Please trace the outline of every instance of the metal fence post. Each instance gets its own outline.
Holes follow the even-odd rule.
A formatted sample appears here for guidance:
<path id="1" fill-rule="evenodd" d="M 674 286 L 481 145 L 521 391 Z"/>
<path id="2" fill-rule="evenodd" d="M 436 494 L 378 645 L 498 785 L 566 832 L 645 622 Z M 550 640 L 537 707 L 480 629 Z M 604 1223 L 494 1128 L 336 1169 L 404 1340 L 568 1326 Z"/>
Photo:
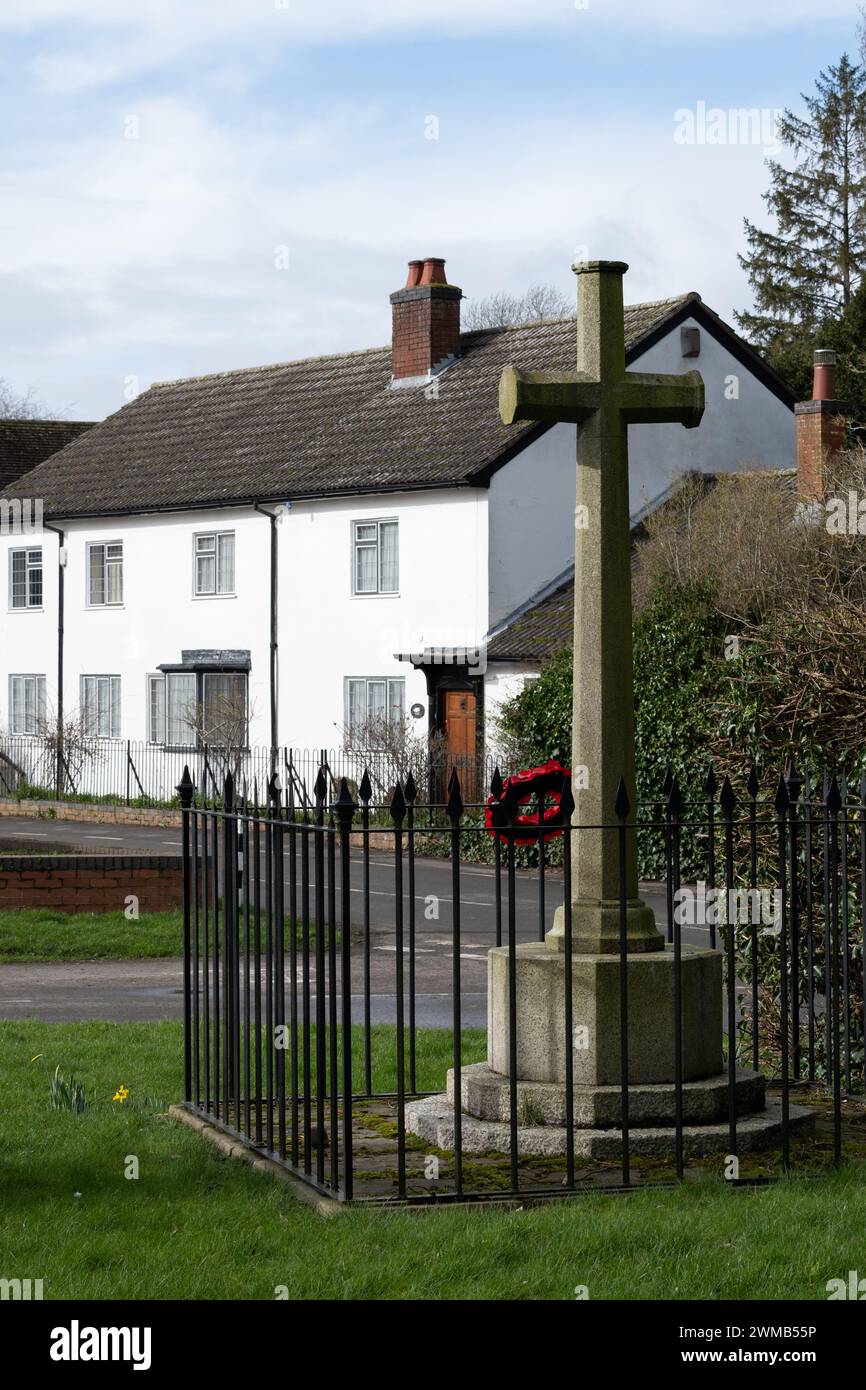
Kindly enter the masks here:
<path id="1" fill-rule="evenodd" d="M 239 1099 L 236 1085 L 237 1041 L 236 993 L 238 983 L 236 954 L 237 936 L 237 829 L 234 802 L 234 778 L 229 770 L 224 781 L 223 802 L 223 861 L 222 894 L 223 930 L 222 939 L 223 961 L 222 975 L 223 997 L 223 1086 L 225 1119 L 230 1122 L 230 1104 L 234 1101 L 236 1112 Z"/>
<path id="2" fill-rule="evenodd" d="M 190 817 L 194 788 L 188 766 L 185 765 L 181 781 L 177 786 L 182 812 L 183 913 L 183 972 L 184 990 L 183 1013 L 184 1049 L 184 1100 L 190 1103 L 192 1094 L 191 1033 L 191 1000 L 192 982 L 191 959 L 191 891 Z"/>
<path id="3" fill-rule="evenodd" d="M 353 1198 L 353 1107 L 351 977 L 350 844 L 350 831 L 357 806 L 349 791 L 346 777 L 341 779 L 339 797 L 332 807 L 338 825 L 340 846 L 341 1005 L 343 1132 L 343 1193 L 346 1200 Z"/>

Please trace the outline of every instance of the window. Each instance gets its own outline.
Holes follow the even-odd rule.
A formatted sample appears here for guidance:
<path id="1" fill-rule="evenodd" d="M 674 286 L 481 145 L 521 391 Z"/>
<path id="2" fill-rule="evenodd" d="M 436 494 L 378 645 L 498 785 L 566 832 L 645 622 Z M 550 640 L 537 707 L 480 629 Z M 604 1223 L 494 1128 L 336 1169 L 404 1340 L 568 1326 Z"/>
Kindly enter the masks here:
<path id="1" fill-rule="evenodd" d="M 188 746 L 195 743 L 195 724 L 197 708 L 197 681 L 195 672 L 170 672 L 165 676 L 166 688 L 166 718 L 165 741 L 168 746 Z"/>
<path id="2" fill-rule="evenodd" d="M 33 549 L 15 549 L 10 552 L 10 608 L 15 609 L 38 608 L 42 606 L 43 592 L 42 548 Z"/>
<path id="3" fill-rule="evenodd" d="M 147 734 L 148 742 L 156 744 L 165 744 L 165 676 L 161 673 L 147 676 Z"/>
<path id="4" fill-rule="evenodd" d="M 42 675 L 9 675 L 9 721 L 11 734 L 30 735 L 38 734 L 44 728 L 46 716 L 46 677 Z"/>
<path id="5" fill-rule="evenodd" d="M 224 747 L 244 747 L 247 742 L 247 674 L 235 672 L 204 672 L 202 676 L 202 705 L 201 734 L 203 742 Z"/>
<path id="6" fill-rule="evenodd" d="M 369 594 L 397 594 L 399 585 L 398 524 L 396 520 L 353 522 L 353 592 L 358 595 Z"/>
<path id="7" fill-rule="evenodd" d="M 84 732 L 88 737 L 107 738 L 120 738 L 120 715 L 121 677 L 116 675 L 86 675 L 81 677 L 81 704 Z"/>
<path id="8" fill-rule="evenodd" d="M 382 678 L 347 678 L 345 684 L 345 722 L 347 730 L 352 737 L 362 733 L 375 733 L 376 729 L 387 723 L 401 724 L 405 716 L 405 680 Z"/>
<path id="9" fill-rule="evenodd" d="M 120 605 L 123 601 L 123 542 L 88 544 L 88 606 Z"/>
<path id="10" fill-rule="evenodd" d="M 206 744 L 216 747 L 245 747 L 248 740 L 248 680 L 246 672 L 194 671 L 171 671 L 148 677 L 148 736 L 150 741 L 174 747 L 187 747 Z"/>
<path id="11" fill-rule="evenodd" d="M 196 596 L 235 594 L 235 536 L 233 531 L 198 534 L 194 538 L 194 591 Z"/>

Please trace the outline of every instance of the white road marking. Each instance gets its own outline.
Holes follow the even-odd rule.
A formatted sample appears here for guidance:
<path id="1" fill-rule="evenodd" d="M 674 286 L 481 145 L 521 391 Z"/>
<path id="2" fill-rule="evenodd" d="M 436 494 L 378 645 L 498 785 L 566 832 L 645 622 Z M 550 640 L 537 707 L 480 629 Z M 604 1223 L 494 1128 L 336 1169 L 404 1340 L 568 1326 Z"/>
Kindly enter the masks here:
<path id="1" fill-rule="evenodd" d="M 461 897 L 461 904 L 482 907 L 495 910 L 495 904 L 477 900 Z M 370 897 L 380 896 L 388 898 L 396 898 L 396 893 L 370 889 Z M 435 895 L 440 903 L 448 904 L 453 902 L 452 898 L 437 894 Z M 362 894 L 364 890 L 360 887 L 354 887 L 349 890 L 355 894 Z M 424 898 L 416 896 L 416 904 L 419 908 L 424 902 Z"/>
<path id="2" fill-rule="evenodd" d="M 124 837 L 106 835 L 86 834 L 84 838 L 103 840 L 122 841 Z"/>
<path id="3" fill-rule="evenodd" d="M 47 832 L 10 832 L 10 835 L 15 837 L 32 838 L 47 838 Z"/>
<path id="4" fill-rule="evenodd" d="M 396 945 L 375 945 L 371 949 L 385 952 L 396 953 Z M 415 947 L 416 954 L 439 954 L 428 948 Z M 404 945 L 403 950 L 404 954 L 409 954 L 410 948 Z"/>

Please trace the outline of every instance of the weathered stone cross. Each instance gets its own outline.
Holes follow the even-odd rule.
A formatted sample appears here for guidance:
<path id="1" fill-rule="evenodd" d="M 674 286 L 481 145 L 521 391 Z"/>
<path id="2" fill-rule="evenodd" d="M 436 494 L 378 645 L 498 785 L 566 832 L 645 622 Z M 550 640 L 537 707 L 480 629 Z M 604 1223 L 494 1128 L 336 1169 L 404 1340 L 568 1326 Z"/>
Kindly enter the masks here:
<path id="1" fill-rule="evenodd" d="M 577 373 L 565 376 L 547 371 L 522 373 L 509 365 L 500 381 L 500 414 L 506 425 L 518 421 L 577 422 L 578 442 L 574 618 L 574 700 L 572 766 L 589 771 L 585 790 L 575 781 L 575 826 L 595 827 L 615 825 L 614 807 L 621 776 L 634 806 L 635 770 L 628 447 L 628 424 L 678 422 L 691 429 L 700 425 L 704 409 L 704 387 L 700 374 L 658 375 L 626 372 L 622 281 L 628 266 L 620 262 L 578 263 Z M 607 954 L 619 950 L 619 852 L 617 832 L 582 829 L 572 836 L 573 946 L 577 952 Z M 665 946 L 652 912 L 639 900 L 634 836 L 630 834 L 627 873 L 629 951 L 652 951 Z M 547 940 L 561 949 L 564 928 L 562 908 Z"/>

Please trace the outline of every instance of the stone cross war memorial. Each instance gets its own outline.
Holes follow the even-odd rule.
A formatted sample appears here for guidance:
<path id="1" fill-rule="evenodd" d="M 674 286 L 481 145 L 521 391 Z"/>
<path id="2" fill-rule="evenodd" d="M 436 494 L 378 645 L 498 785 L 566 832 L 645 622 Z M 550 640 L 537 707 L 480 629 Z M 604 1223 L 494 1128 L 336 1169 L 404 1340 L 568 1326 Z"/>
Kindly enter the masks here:
<path id="1" fill-rule="evenodd" d="M 780 1133 L 780 1105 L 767 1102 L 763 1076 L 723 1061 L 723 956 L 712 948 L 667 941 L 639 896 L 635 829 L 624 827 L 635 785 L 635 757 L 628 451 L 628 425 L 673 422 L 695 429 L 704 415 L 705 387 L 698 371 L 676 376 L 626 371 L 623 308 L 623 262 L 579 263 L 576 371 L 571 375 L 506 367 L 499 386 L 502 421 L 572 422 L 578 425 L 575 531 L 573 718 L 573 812 L 566 896 L 544 941 L 497 947 L 488 954 L 488 1061 L 450 1072 L 447 1094 L 408 1103 L 408 1130 L 445 1149 L 458 1145 L 469 1152 L 509 1149 L 516 1114 L 520 1154 L 565 1154 L 570 1138 L 576 1153 L 589 1157 L 618 1157 L 625 1125 L 634 1154 L 712 1153 L 728 1150 L 731 1109 L 737 1114 L 737 1141 L 743 1149 L 772 1142 Z M 812 1112 L 790 1106 L 787 1125 L 808 1128 Z"/>

